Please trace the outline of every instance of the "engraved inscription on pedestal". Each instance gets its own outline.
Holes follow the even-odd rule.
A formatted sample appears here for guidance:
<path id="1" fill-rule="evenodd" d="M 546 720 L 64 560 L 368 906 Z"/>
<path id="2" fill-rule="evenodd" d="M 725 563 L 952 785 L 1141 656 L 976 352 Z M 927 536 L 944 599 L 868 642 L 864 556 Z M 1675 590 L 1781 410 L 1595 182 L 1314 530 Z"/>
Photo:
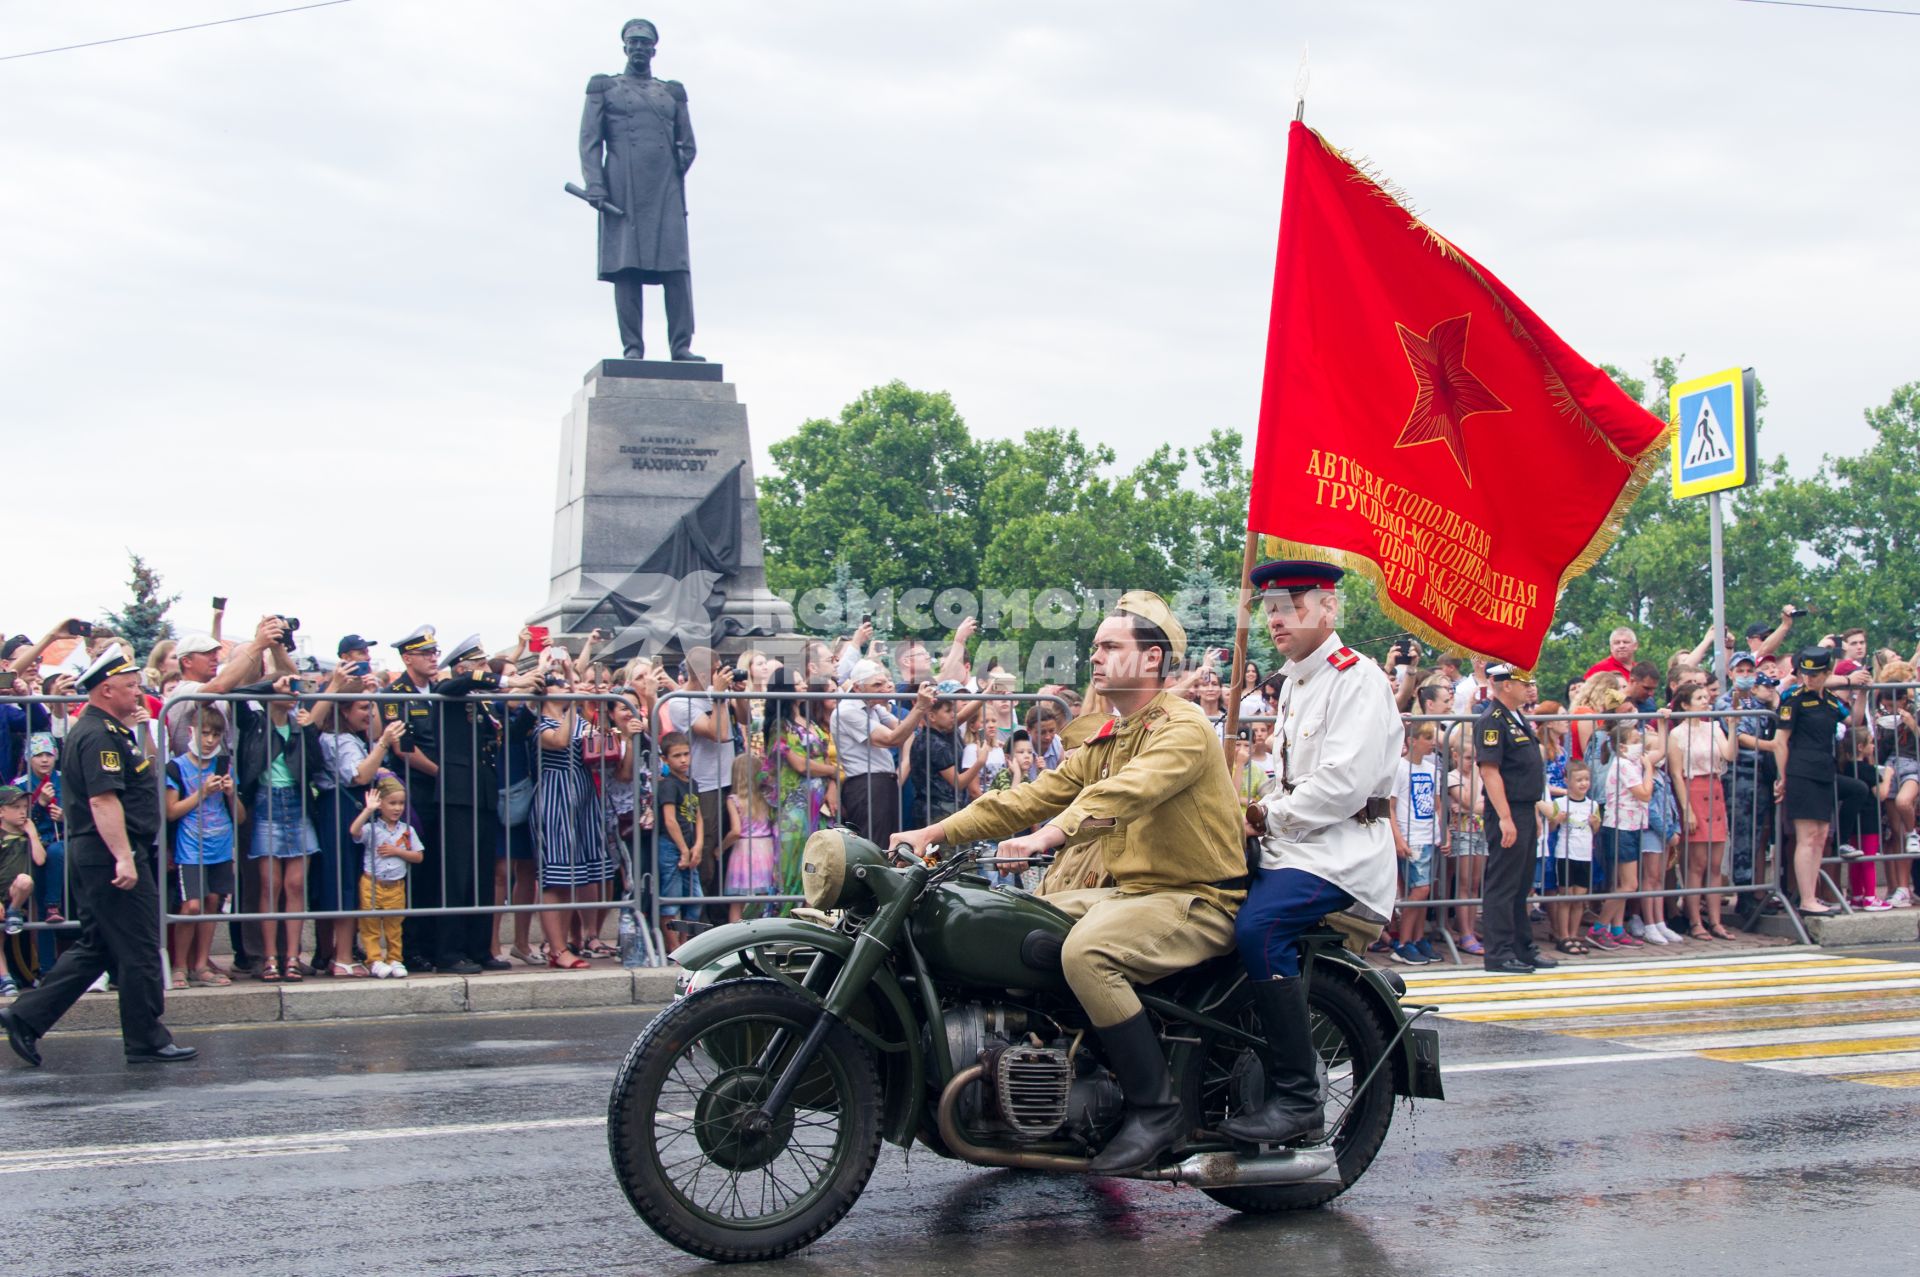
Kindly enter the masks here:
<path id="1" fill-rule="evenodd" d="M 612 657 L 713 642 L 783 633 L 793 629 L 791 608 L 767 592 L 746 411 L 717 364 L 672 364 L 608 359 L 590 370 L 562 427 L 549 602 L 534 619 L 571 634 L 598 626 L 619 636 Z"/>

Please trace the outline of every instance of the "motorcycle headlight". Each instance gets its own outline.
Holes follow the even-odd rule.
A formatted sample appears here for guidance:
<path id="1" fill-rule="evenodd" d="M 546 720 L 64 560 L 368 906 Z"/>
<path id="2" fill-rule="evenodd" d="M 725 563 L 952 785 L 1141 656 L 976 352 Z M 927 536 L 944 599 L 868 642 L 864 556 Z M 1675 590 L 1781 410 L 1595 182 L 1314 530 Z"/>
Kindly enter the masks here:
<path id="1" fill-rule="evenodd" d="M 821 910 L 831 910 L 838 906 L 847 871 L 847 862 L 844 831 L 835 829 L 822 829 L 811 835 L 804 846 L 801 870 L 803 895 L 808 906 Z"/>

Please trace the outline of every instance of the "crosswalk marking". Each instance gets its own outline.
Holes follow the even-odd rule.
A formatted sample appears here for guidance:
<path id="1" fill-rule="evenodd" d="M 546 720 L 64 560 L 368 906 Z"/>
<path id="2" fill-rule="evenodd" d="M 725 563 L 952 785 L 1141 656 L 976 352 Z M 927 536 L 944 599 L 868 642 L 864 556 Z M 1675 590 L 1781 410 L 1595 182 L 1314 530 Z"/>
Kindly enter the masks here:
<path id="1" fill-rule="evenodd" d="M 1856 1074 L 1842 1073 L 1833 1075 L 1836 1079 L 1889 1087 L 1920 1087 L 1920 1070 L 1905 1072 L 1873 1074 Z"/>
<path id="2" fill-rule="evenodd" d="M 1407 975 L 1408 1004 L 1437 1006 L 1443 1018 L 1537 1029 L 1587 1040 L 1615 1041 L 1656 1058 L 1693 1057 L 1793 1074 L 1816 1075 L 1882 1086 L 1920 1086 L 1920 964 L 1808 952 L 1775 950 L 1664 961 L 1597 961 L 1517 978 L 1468 969 Z"/>

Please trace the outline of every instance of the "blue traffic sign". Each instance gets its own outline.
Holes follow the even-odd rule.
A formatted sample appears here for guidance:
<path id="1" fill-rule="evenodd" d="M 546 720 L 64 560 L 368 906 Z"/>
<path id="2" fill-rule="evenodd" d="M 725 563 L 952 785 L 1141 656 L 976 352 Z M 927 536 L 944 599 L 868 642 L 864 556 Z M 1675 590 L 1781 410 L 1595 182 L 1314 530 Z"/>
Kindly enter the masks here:
<path id="1" fill-rule="evenodd" d="M 1753 478 L 1751 459 L 1754 429 L 1750 419 L 1751 377 L 1738 368 L 1676 385 L 1670 395 L 1673 494 L 1678 498 L 1744 486 Z"/>

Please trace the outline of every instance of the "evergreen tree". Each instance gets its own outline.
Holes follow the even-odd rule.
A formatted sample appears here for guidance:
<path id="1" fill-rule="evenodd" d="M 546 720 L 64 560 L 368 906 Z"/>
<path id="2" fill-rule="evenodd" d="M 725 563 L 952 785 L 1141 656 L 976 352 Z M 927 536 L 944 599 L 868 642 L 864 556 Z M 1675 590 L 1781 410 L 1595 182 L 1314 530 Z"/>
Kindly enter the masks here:
<path id="1" fill-rule="evenodd" d="M 1235 633 L 1235 610 L 1238 599 L 1238 589 L 1234 582 L 1218 573 L 1208 548 L 1197 540 L 1186 557 L 1188 563 L 1180 572 L 1171 602 L 1175 615 L 1186 631 L 1189 658 L 1199 660 L 1208 648 L 1232 649 Z M 1230 672 L 1222 669 L 1222 682 L 1230 681 Z"/>
<path id="2" fill-rule="evenodd" d="M 129 583 L 130 597 L 119 612 L 109 612 L 101 624 L 129 641 L 138 660 L 144 661 L 159 641 L 174 638 L 175 630 L 165 614 L 180 595 L 161 596 L 162 578 L 137 554 L 129 551 L 130 573 Z"/>

